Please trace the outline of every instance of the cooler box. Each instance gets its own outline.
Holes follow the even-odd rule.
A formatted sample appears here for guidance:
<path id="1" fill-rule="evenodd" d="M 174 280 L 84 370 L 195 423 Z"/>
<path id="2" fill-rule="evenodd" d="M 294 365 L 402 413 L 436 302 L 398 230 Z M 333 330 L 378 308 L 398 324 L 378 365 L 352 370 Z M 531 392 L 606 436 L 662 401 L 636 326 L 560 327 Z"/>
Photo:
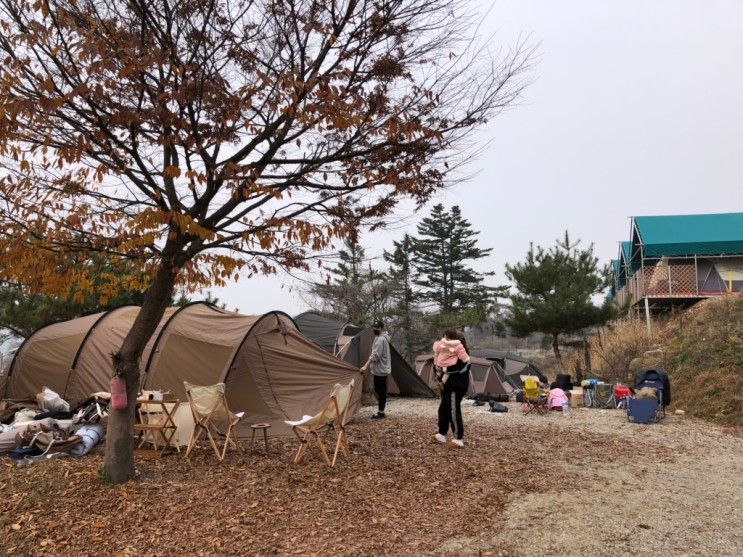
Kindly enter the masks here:
<path id="1" fill-rule="evenodd" d="M 630 396 L 631 394 L 630 388 L 624 385 L 618 384 L 615 387 L 615 397 L 617 405 L 621 400 Z"/>

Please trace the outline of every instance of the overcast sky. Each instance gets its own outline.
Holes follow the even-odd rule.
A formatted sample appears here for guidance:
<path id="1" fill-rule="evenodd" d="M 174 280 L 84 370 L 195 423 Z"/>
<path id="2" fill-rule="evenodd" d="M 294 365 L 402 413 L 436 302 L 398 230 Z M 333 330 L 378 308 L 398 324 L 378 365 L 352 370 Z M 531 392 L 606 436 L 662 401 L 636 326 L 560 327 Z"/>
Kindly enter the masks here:
<path id="1" fill-rule="evenodd" d="M 429 204 L 460 205 L 465 216 L 480 229 L 483 247 L 493 247 L 493 254 L 477 267 L 497 272 L 492 284 L 504 283 L 504 264 L 522 259 L 530 241 L 548 246 L 568 228 L 572 236 L 593 243 L 603 263 L 616 256 L 618 240 L 629 239 L 629 216 L 638 215 L 743 211 L 743 0 L 655 0 L 617 1 L 499 0 L 487 16 L 484 33 L 498 30 L 495 43 L 513 44 L 520 34 L 528 34 L 540 45 L 535 77 L 520 106 L 490 122 L 480 135 L 490 145 L 470 169 L 478 174 L 469 181 L 444 192 Z M 288 276 L 244 280 L 214 292 L 222 301 L 246 314 L 281 309 L 293 315 L 307 308 L 299 293 L 301 283 Z M 393 231 L 376 232 L 363 238 L 369 256 L 377 256 L 406 230 L 414 234 L 417 216 L 410 216 Z M 483 1 L 483 13 L 490 4 Z"/>

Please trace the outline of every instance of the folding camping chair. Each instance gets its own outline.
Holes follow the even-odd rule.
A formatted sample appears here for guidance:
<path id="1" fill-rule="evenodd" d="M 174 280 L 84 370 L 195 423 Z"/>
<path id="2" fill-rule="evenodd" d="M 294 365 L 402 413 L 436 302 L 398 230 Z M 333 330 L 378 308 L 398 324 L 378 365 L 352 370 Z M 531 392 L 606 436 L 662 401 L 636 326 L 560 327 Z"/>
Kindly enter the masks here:
<path id="1" fill-rule="evenodd" d="M 188 445 L 185 457 L 189 457 L 190 453 L 203 434 L 206 435 L 217 457 L 221 462 L 225 457 L 229 445 L 240 451 L 233 429 L 243 418 L 244 412 L 234 414 L 229 410 L 225 396 L 225 387 L 224 383 L 208 386 L 197 386 L 184 382 L 187 397 L 191 410 L 195 426 Z M 220 450 L 217 443 L 219 438 L 224 438 L 224 444 Z"/>
<path id="2" fill-rule="evenodd" d="M 310 443 L 314 439 L 326 464 L 332 468 L 335 464 L 340 451 L 347 459 L 349 455 L 345 432 L 348 411 L 352 396 L 355 380 L 352 379 L 348 385 L 335 384 L 327 401 L 320 412 L 314 416 L 305 415 L 298 421 L 284 421 L 287 425 L 291 426 L 300 443 L 293 462 L 299 464 L 310 447 Z M 331 429 L 335 432 L 337 438 L 332 462 L 323 443 Z"/>
<path id="3" fill-rule="evenodd" d="M 636 423 L 644 423 L 657 422 L 665 417 L 665 405 L 666 401 L 670 402 L 670 385 L 666 372 L 662 370 L 645 369 L 637 372 L 635 384 L 636 394 L 627 399 L 627 419 Z"/>
<path id="4" fill-rule="evenodd" d="M 535 410 L 537 414 L 546 416 L 548 412 L 547 403 L 548 398 L 545 392 L 539 388 L 538 378 L 531 376 L 527 376 L 523 378 L 524 392 L 524 415 L 527 415 Z"/>

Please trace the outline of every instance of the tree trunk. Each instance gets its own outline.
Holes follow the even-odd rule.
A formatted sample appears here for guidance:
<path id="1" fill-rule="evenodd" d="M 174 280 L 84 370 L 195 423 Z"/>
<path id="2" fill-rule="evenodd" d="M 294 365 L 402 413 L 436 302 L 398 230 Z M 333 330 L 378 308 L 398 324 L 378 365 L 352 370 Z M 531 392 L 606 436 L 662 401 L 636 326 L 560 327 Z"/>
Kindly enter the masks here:
<path id="1" fill-rule="evenodd" d="M 560 333 L 552 333 L 552 347 L 559 367 L 561 371 L 564 371 L 564 368 L 559 347 L 558 337 Z"/>
<path id="2" fill-rule="evenodd" d="M 158 325 L 171 300 L 177 275 L 177 268 L 173 263 L 173 257 L 166 257 L 165 253 L 178 251 L 174 248 L 165 247 L 161 267 L 147 291 L 140 311 L 131 329 L 125 338 L 119 351 L 113 356 L 114 368 L 125 380 L 126 385 L 128 405 L 126 409 L 118 411 L 111 410 L 108 419 L 105 453 L 105 471 L 107 480 L 113 484 L 125 483 L 133 478 L 135 473 L 134 462 L 134 443 L 133 426 L 135 418 L 136 399 L 139 388 L 139 361 L 145 347 Z"/>

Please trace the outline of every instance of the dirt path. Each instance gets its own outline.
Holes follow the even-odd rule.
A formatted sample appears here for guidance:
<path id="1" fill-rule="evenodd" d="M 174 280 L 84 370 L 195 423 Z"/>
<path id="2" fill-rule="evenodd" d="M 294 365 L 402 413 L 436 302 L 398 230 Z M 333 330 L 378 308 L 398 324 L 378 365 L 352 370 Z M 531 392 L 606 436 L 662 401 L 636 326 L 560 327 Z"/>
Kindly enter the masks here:
<path id="1" fill-rule="evenodd" d="M 439 548 L 442 553 L 499 552 L 527 555 L 644 555 L 742 555 L 743 548 L 743 439 L 726 433 L 723 429 L 701 422 L 669 415 L 662 423 L 645 426 L 627 423 L 624 412 L 581 408 L 572 410 L 567 418 L 555 413 L 547 417 L 523 416 L 515 404 L 509 404 L 509 414 L 494 415 L 480 407 L 465 407 L 464 414 L 467 423 L 491 427 L 494 437 L 515 430 L 534 437 L 568 432 L 600 436 L 594 451 L 560 459 L 558 465 L 565 479 L 563 485 L 552 485 L 544 492 L 515 496 L 505 509 L 497 533 L 489 538 L 451 540 Z M 434 419 L 430 406 L 410 401 L 400 407 L 407 414 Z M 535 482 L 542 480 L 537 472 Z"/>
<path id="2" fill-rule="evenodd" d="M 351 458 L 330 471 L 316 457 L 299 466 L 290 465 L 294 441 L 273 439 L 271 455 L 232 454 L 220 465 L 204 450 L 188 463 L 178 456 L 139 460 L 139 479 L 125 486 L 107 487 L 100 479 L 101 455 L 51 462 L 20 469 L 0 459 L 0 528 L 3 538 L 0 555 L 152 555 L 175 554 L 206 555 L 332 554 L 343 555 L 642 555 L 743 555 L 743 503 L 739 487 L 743 482 L 743 440 L 715 427 L 673 416 L 661 424 L 642 426 L 626 423 L 620 411 L 576 410 L 568 416 L 523 416 L 515 404 L 507 414 L 491 414 L 482 408 L 466 407 L 467 449 L 453 452 L 430 443 L 435 421 L 436 401 L 392 400 L 387 421 L 370 421 L 371 409 L 363 409 L 350 426 Z"/>

